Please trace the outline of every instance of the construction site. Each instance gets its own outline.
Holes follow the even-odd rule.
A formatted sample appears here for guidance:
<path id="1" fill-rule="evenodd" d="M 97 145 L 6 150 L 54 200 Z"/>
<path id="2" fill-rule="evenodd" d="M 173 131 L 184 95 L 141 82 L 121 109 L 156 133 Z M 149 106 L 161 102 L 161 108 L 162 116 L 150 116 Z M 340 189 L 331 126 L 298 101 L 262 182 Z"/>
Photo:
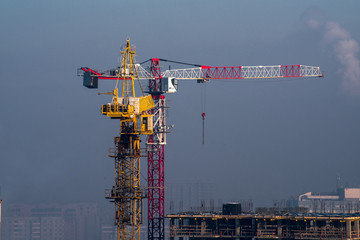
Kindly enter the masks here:
<path id="1" fill-rule="evenodd" d="M 351 187 L 346 187 L 340 184 L 340 177 L 337 177 L 336 191 L 324 193 L 315 193 L 309 192 L 298 195 L 297 199 L 292 199 L 280 201 L 274 201 L 272 207 L 258 207 L 254 209 L 251 201 L 233 202 L 222 204 L 222 209 L 215 210 L 212 201 L 208 208 L 203 200 L 200 207 L 191 209 L 187 211 L 181 211 L 172 213 L 166 216 L 169 220 L 170 224 L 170 239 L 272 239 L 359 239 L 360 201 L 360 188 Z"/>
<path id="2" fill-rule="evenodd" d="M 359 222 L 360 218 L 359 214 L 355 215 L 324 215 L 320 214 L 308 215 L 295 214 L 285 215 L 238 214 L 233 215 L 225 214 L 211 214 L 178 214 L 168 215 L 170 222 L 170 239 L 330 239 L 359 239 Z"/>

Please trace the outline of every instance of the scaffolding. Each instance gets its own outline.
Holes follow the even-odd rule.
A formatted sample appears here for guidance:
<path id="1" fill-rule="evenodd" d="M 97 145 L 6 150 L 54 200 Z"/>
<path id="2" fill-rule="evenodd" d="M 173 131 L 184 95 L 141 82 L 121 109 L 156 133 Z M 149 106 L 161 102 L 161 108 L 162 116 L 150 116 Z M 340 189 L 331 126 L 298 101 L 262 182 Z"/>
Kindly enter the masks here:
<path id="1" fill-rule="evenodd" d="M 203 215 L 169 215 L 166 217 L 170 219 L 170 240 L 181 239 L 216 239 L 214 238 L 239 240 L 242 239 L 322 239 L 328 240 L 337 239 L 360 239 L 359 234 L 359 224 L 360 216 L 343 216 L 329 215 L 325 216 L 319 215 L 306 216 L 290 215 L 263 215 L 251 214 L 229 215 L 216 215 L 207 214 Z"/>

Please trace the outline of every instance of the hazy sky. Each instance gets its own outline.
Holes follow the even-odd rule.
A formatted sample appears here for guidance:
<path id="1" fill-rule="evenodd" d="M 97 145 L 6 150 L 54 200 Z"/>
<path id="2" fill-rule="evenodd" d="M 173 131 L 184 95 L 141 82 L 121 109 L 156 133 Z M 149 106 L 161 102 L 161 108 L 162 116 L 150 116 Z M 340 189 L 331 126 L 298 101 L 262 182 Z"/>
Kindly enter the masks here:
<path id="1" fill-rule="evenodd" d="M 332 1 L 327 0 L 311 1 L 248 1 L 234 0 L 224 1 L 204 0 L 162 1 L 78 0 L 74 1 L 34 0 L 3 0 L 0 5 L 0 146 L 0 183 L 4 202 L 66 202 L 89 201 L 105 202 L 104 189 L 113 185 L 113 160 L 107 157 L 108 148 L 113 146 L 113 138 L 119 131 L 117 121 L 108 119 L 100 114 L 100 105 L 111 100 L 105 96 L 97 96 L 97 90 L 84 89 L 81 79 L 76 76 L 76 68 L 83 66 L 105 69 L 119 65 L 120 47 L 129 36 L 137 49 L 138 62 L 157 57 L 212 66 L 298 64 L 320 66 L 326 77 L 284 81 L 212 81 L 206 84 L 206 145 L 201 145 L 201 85 L 193 81 L 180 82 L 178 93 L 166 96 L 169 101 L 168 123 L 175 125 L 168 137 L 166 149 L 166 183 L 212 183 L 214 200 L 220 198 L 224 200 L 253 199 L 255 203 L 264 204 L 307 191 L 332 191 L 335 187 L 335 178 L 337 174 L 348 184 L 359 184 L 360 152 L 360 83 L 359 50 L 360 0 Z M 112 90 L 113 82 L 100 82 L 99 92 Z M 146 158 L 142 161 L 145 176 Z"/>

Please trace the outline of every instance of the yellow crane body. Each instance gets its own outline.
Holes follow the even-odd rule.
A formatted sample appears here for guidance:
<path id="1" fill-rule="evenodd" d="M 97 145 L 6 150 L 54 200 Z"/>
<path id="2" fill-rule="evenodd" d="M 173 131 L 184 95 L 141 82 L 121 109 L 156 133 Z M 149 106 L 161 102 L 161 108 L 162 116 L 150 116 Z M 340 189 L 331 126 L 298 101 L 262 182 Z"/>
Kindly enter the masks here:
<path id="1" fill-rule="evenodd" d="M 108 155 L 114 159 L 115 167 L 115 183 L 111 190 L 106 190 L 106 198 L 115 203 L 115 224 L 117 228 L 117 240 L 131 240 L 140 239 L 140 226 L 142 222 L 142 199 L 145 198 L 144 191 L 140 184 L 140 158 L 142 155 L 140 145 L 140 135 L 153 135 L 153 115 L 148 113 L 155 105 L 151 95 L 145 95 L 142 89 L 140 81 L 138 81 L 144 96 L 136 97 L 135 95 L 134 78 L 139 80 L 134 61 L 135 52 L 135 48 L 131 48 L 130 40 L 127 40 L 125 48 L 121 53 L 123 57 L 115 89 L 111 92 L 103 94 L 113 95 L 112 102 L 102 105 L 101 110 L 102 114 L 113 119 L 120 119 L 120 136 L 114 137 L 114 149 Z M 117 86 L 119 80 L 122 80 L 122 95 L 118 96 L 118 90 Z"/>

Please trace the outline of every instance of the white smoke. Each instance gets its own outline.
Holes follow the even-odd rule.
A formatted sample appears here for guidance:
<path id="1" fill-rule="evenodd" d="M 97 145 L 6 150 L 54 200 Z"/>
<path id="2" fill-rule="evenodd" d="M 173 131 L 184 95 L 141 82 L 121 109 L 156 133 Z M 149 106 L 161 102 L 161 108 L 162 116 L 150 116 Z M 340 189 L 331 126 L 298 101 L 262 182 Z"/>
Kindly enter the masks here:
<path id="1" fill-rule="evenodd" d="M 333 44 L 333 46 L 336 56 L 343 66 L 342 73 L 343 71 L 343 80 L 342 85 L 345 90 L 350 92 L 354 94 L 360 94 L 360 62 L 357 56 L 359 50 L 359 46 L 357 42 L 353 39 L 349 33 L 345 30 L 337 23 L 330 22 L 325 25 L 325 40 Z"/>
<path id="2" fill-rule="evenodd" d="M 308 26 L 309 27 L 312 29 L 318 29 L 320 26 L 321 25 L 319 21 L 314 19 L 306 19 L 306 23 Z"/>
<path id="3" fill-rule="evenodd" d="M 324 38 L 325 42 L 332 45 L 334 51 L 337 58 L 342 65 L 342 69 L 338 69 L 342 72 L 343 76 L 342 86 L 344 90 L 353 94 L 360 95 L 360 62 L 357 56 L 359 51 L 359 45 L 356 40 L 351 37 L 350 33 L 341 27 L 339 23 L 333 22 L 329 22 L 322 24 L 315 19 L 307 19 L 306 22 L 309 28 L 316 29 L 322 28 L 324 32 Z"/>

